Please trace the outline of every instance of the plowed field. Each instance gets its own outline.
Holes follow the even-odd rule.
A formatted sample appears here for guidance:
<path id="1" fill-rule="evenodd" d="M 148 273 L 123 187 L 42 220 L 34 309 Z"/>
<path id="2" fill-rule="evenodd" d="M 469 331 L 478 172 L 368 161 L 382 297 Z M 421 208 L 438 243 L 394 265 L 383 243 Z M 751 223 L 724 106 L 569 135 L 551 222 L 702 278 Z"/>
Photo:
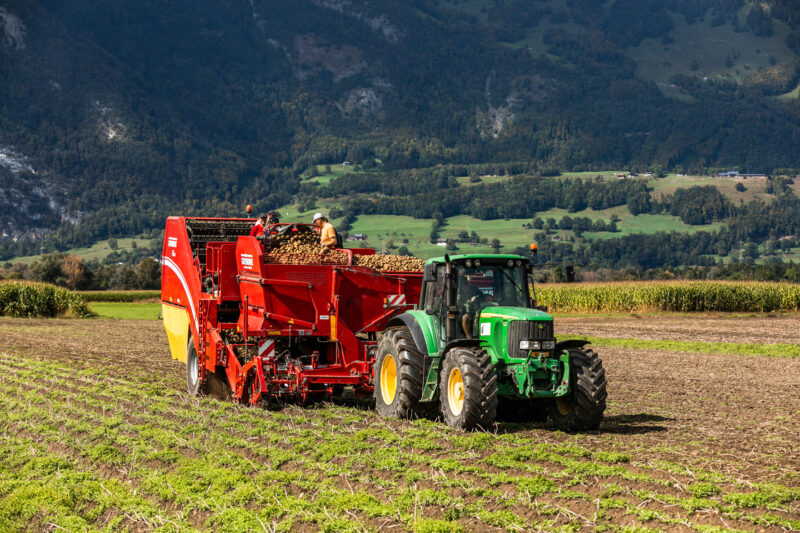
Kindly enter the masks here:
<path id="1" fill-rule="evenodd" d="M 794 344 L 800 340 L 800 318 L 796 317 L 664 316 L 556 319 L 556 334 L 630 339 L 624 347 L 599 347 L 609 381 L 608 411 L 599 431 L 574 435 L 559 433 L 546 423 L 522 425 L 500 422 L 493 432 L 464 434 L 436 422 L 384 420 L 364 406 L 331 405 L 273 410 L 246 408 L 212 398 L 187 397 L 183 364 L 171 361 L 161 322 L 112 320 L 0 320 L 0 531 L 174 530 L 251 531 L 410 531 L 698 530 L 800 530 L 800 358 L 777 349 L 769 357 L 722 346 L 714 354 L 692 351 L 690 343 Z M 663 349 L 664 342 L 682 340 L 679 350 Z"/>

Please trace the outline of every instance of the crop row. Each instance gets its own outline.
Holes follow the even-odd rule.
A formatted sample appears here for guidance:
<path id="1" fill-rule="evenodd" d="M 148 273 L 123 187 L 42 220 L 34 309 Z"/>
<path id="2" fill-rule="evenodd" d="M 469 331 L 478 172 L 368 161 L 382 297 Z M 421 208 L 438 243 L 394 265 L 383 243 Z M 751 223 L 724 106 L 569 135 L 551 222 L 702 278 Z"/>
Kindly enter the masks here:
<path id="1" fill-rule="evenodd" d="M 0 456 L 0 496 L 7 504 L 0 513 L 0 530 L 15 530 L 43 512 L 47 522 L 67 529 L 118 528 L 152 529 L 171 523 L 178 529 L 206 528 L 231 531 L 260 530 L 293 530 L 307 526 L 327 530 L 375 530 L 388 523 L 417 531 L 458 531 L 467 529 L 545 530 L 612 527 L 616 524 L 647 524 L 659 529 L 681 527 L 704 528 L 692 522 L 695 516 L 720 516 L 737 523 L 799 527 L 778 509 L 800 497 L 799 491 L 776 485 L 748 487 L 719 474 L 688 470 L 682 465 L 649 465 L 619 451 L 594 451 L 576 443 L 580 436 L 558 442 L 519 433 L 464 434 L 426 420 L 409 423 L 388 422 L 365 411 L 328 406 L 318 409 L 272 412 L 208 400 L 198 401 L 156 383 L 142 383 L 137 376 L 105 377 L 102 369 L 73 370 L 56 361 L 35 361 L 0 354 L 0 408 L 9 415 L 0 425 L 1 432 L 24 445 L 1 445 Z"/>
<path id="2" fill-rule="evenodd" d="M 160 291 L 156 290 L 143 290 L 141 291 L 79 291 L 78 294 L 82 297 L 85 302 L 126 302 L 124 303 L 138 302 L 146 300 L 160 299 Z"/>
<path id="3" fill-rule="evenodd" d="M 800 311 L 800 284 L 762 282 L 704 282 L 684 281 L 680 282 L 624 282 L 539 285 L 536 289 L 539 304 L 548 306 L 552 311 L 585 313 L 602 312 L 642 312 L 655 311 L 678 312 L 751 312 Z"/>
<path id="4" fill-rule="evenodd" d="M 25 317 L 57 317 L 64 316 L 83 317 L 89 315 L 89 311 L 80 295 L 63 288 L 48 284 L 24 281 L 9 281 L 0 283 L 0 316 Z"/>

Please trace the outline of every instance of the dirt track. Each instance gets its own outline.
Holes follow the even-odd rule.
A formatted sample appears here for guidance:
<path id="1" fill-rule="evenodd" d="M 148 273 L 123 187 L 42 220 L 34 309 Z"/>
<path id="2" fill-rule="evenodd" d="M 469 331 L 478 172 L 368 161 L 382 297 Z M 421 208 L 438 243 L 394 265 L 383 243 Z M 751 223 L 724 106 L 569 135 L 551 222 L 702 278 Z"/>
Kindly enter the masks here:
<path id="1" fill-rule="evenodd" d="M 290 406 L 280 413 L 300 422 L 297 431 L 313 431 L 312 439 L 322 445 L 325 428 L 312 421 L 317 417 L 348 420 L 349 427 L 329 426 L 335 432 L 390 431 L 410 443 L 411 453 L 438 460 L 453 456 L 467 466 L 477 465 L 486 470 L 485 476 L 419 467 L 425 476 L 407 486 L 447 492 L 462 503 L 413 504 L 413 516 L 453 519 L 468 530 L 481 531 L 503 527 L 484 516 L 451 514 L 449 508 L 503 508 L 503 501 L 513 502 L 509 509 L 532 530 L 566 526 L 591 529 L 600 525 L 633 525 L 661 529 L 694 529 L 706 525 L 743 529 L 780 530 L 800 527 L 800 359 L 711 355 L 628 349 L 602 349 L 601 353 L 609 379 L 609 402 L 605 420 L 597 433 L 567 436 L 543 424 L 524 426 L 500 423 L 489 447 L 464 451 L 458 444 L 464 438 L 436 425 L 422 433 L 414 423 L 381 420 L 369 411 L 331 407 L 311 411 Z M 62 391 L 58 396 L 81 402 L 84 382 L 68 380 L 70 370 L 84 370 L 82 379 L 89 388 L 91 372 L 114 377 L 115 382 L 162 388 L 175 405 L 173 417 L 183 420 L 195 411 L 209 417 L 218 402 L 185 398 L 184 365 L 171 361 L 160 322 L 140 321 L 0 320 L 0 370 L 13 374 L 41 360 L 51 366 L 50 374 Z M 560 318 L 556 323 L 556 334 L 586 334 L 603 337 L 740 342 L 797 342 L 800 338 L 800 316 L 775 317 L 675 317 Z M 551 478 L 561 487 L 523 505 L 514 484 L 486 485 L 486 490 L 499 490 L 504 496 L 482 495 L 469 487 L 490 475 L 507 475 Z M 407 467 L 366 467 L 362 485 L 353 486 L 383 501 L 395 501 L 391 493 L 406 486 L 401 476 Z M 573 446 L 602 461 L 606 451 L 629 457 L 608 473 L 573 461 Z M 539 459 L 502 464 L 492 458 L 516 451 L 509 443 L 522 443 L 545 450 Z M 369 528 L 387 527 L 414 528 L 410 518 L 373 519 L 355 507 L 349 512 Z M 109 477 L 126 478 L 144 488 L 141 477 L 80 459 L 82 466 Z M 244 416 L 274 424 L 273 414 L 252 409 L 227 409 L 224 416 L 239 421 Z M 215 529 L 213 504 L 210 508 L 187 519 L 195 527 Z M 137 398 L 133 395 L 118 406 L 125 422 L 135 428 Z M 168 510 L 180 510 L 179 487 L 174 496 L 147 497 Z M 688 499 L 696 483 L 711 483 L 706 503 Z M 3 433 L 21 440 L 26 433 L 17 422 L 1 426 Z M 14 390 L 19 381 L 4 382 L 0 396 Z M 301 520 L 294 525 L 304 531 L 317 527 Z M 308 468 L 308 463 L 289 463 L 289 470 Z M 753 506 L 741 494 L 760 494 Z M 125 522 L 128 526 L 148 530 L 142 523 Z M 252 455 L 246 460 L 261 464 L 262 458 Z M 378 440 L 373 455 L 387 443 Z M 303 491 L 290 483 L 288 490 Z"/>

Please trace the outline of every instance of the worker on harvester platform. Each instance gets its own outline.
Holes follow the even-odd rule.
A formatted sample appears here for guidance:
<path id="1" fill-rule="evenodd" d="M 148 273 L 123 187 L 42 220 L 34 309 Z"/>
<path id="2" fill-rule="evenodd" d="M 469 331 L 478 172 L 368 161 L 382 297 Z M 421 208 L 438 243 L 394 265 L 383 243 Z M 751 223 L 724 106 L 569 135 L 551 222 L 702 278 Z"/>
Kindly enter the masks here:
<path id="1" fill-rule="evenodd" d="M 323 214 L 318 212 L 313 217 L 312 224 L 318 228 L 320 232 L 320 244 L 330 249 L 341 248 L 341 243 L 339 237 L 334 227 Z"/>
<path id="2" fill-rule="evenodd" d="M 267 223 L 268 215 L 267 213 L 263 213 L 259 218 L 251 229 L 249 235 L 249 236 L 256 237 L 264 234 Z"/>

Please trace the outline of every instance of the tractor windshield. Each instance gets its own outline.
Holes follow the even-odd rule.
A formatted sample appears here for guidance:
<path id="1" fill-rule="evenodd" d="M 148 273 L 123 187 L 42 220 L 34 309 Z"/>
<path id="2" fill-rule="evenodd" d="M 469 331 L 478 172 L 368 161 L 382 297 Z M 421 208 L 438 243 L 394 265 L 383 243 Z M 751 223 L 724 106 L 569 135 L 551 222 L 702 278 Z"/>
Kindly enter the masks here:
<path id="1" fill-rule="evenodd" d="M 527 291 L 527 279 L 524 267 L 491 264 L 469 267 L 464 266 L 459 269 L 457 289 L 458 301 L 459 305 L 482 304 L 478 307 L 484 307 L 488 305 L 518 307 L 529 307 L 530 297 Z"/>

